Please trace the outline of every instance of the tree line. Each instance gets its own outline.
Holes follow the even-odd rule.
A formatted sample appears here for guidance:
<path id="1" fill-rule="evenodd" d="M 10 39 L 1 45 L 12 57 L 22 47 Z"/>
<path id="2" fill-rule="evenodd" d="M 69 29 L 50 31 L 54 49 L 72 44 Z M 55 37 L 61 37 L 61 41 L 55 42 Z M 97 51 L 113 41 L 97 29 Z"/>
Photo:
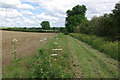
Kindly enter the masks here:
<path id="1" fill-rule="evenodd" d="M 95 15 L 91 20 L 87 20 L 87 18 L 85 16 L 87 9 L 85 5 L 78 5 L 72 8 L 72 10 L 67 10 L 66 12 L 67 16 L 66 18 L 65 27 L 68 33 L 77 33 L 92 34 L 103 37 L 108 37 L 112 39 L 113 40 L 119 39 L 120 31 L 119 27 L 120 25 L 120 2 L 118 3 L 116 3 L 115 7 L 112 11 L 112 13 L 106 14 L 105 14 L 102 16 L 96 17 Z"/>

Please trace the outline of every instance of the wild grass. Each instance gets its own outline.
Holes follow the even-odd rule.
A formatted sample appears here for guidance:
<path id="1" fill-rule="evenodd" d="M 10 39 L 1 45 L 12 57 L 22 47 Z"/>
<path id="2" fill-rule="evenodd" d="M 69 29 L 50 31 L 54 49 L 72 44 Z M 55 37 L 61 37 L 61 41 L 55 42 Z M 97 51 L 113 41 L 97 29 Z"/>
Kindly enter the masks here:
<path id="1" fill-rule="evenodd" d="M 94 48 L 102 52 L 103 52 L 108 55 L 112 58 L 119 60 L 118 59 L 118 41 L 113 41 L 115 42 L 109 41 L 109 42 L 105 40 L 104 39 L 104 38 L 99 37 L 92 35 L 80 34 L 76 33 L 72 33 L 69 35 L 80 40 L 87 43 L 93 47 Z"/>

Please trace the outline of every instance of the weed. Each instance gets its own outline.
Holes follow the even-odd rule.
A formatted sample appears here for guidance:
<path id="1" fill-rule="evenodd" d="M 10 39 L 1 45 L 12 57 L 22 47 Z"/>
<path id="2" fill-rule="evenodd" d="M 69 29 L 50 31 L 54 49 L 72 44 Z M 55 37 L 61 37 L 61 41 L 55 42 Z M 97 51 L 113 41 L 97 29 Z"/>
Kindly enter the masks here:
<path id="1" fill-rule="evenodd" d="M 21 58 L 17 58 L 17 53 L 16 46 L 17 40 L 15 39 L 13 39 L 13 43 L 14 49 L 13 47 L 14 53 L 14 60 L 9 61 L 14 64 L 12 65 L 16 65 L 20 63 L 18 62 L 22 59 Z"/>

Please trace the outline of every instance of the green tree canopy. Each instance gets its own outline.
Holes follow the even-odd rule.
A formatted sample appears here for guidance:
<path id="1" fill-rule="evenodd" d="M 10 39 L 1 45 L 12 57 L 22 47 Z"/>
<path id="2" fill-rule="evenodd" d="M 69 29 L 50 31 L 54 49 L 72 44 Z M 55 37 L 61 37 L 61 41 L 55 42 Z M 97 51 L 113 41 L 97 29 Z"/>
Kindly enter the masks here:
<path id="1" fill-rule="evenodd" d="M 74 30 L 77 25 L 81 24 L 82 20 L 87 20 L 85 17 L 85 13 L 87 9 L 86 6 L 82 5 L 83 6 L 78 5 L 74 7 L 73 6 L 72 10 L 67 10 L 66 14 L 67 13 L 66 21 L 65 25 L 68 32 L 75 32 L 75 30 Z"/>
<path id="2" fill-rule="evenodd" d="M 105 36 L 111 38 L 112 40 L 116 40 L 116 39 L 120 38 L 119 36 L 120 34 L 120 28 L 119 30 L 120 22 L 120 3 L 118 3 L 115 5 L 115 9 L 112 10 L 112 13 L 108 14 L 104 14 L 103 16 L 95 17 L 91 20 L 90 19 L 90 23 L 89 26 L 92 27 L 93 30 L 90 32 L 94 32 L 92 33 L 99 36 Z"/>
<path id="3" fill-rule="evenodd" d="M 119 30 L 120 24 L 120 1 L 115 5 L 115 9 L 113 10 L 113 14 L 112 15 L 113 19 L 114 23 L 113 21 L 114 29 L 114 33 L 117 33 L 115 35 L 117 39 L 120 39 L 120 28 Z"/>
<path id="4" fill-rule="evenodd" d="M 43 22 L 39 25 L 41 25 L 43 29 L 50 29 L 50 25 L 48 21 L 41 21 Z"/>

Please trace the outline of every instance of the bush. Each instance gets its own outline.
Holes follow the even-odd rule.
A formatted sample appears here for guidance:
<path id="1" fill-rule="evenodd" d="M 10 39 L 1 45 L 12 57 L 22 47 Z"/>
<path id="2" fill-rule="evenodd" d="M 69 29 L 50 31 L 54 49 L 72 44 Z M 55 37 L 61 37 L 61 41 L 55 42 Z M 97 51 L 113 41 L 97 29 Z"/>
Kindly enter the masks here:
<path id="1" fill-rule="evenodd" d="M 107 42 L 103 45 L 103 49 L 105 53 L 109 55 L 113 58 L 118 59 L 118 41 L 114 41 L 116 42 Z"/>
<path id="2" fill-rule="evenodd" d="M 94 48 L 102 52 L 103 52 L 108 55 L 112 58 L 114 59 L 118 59 L 118 41 L 110 42 L 106 41 L 104 38 L 93 36 L 95 35 L 90 35 L 75 33 L 70 33 L 70 37 L 71 36 L 80 40 L 87 43 L 93 47 Z"/>

